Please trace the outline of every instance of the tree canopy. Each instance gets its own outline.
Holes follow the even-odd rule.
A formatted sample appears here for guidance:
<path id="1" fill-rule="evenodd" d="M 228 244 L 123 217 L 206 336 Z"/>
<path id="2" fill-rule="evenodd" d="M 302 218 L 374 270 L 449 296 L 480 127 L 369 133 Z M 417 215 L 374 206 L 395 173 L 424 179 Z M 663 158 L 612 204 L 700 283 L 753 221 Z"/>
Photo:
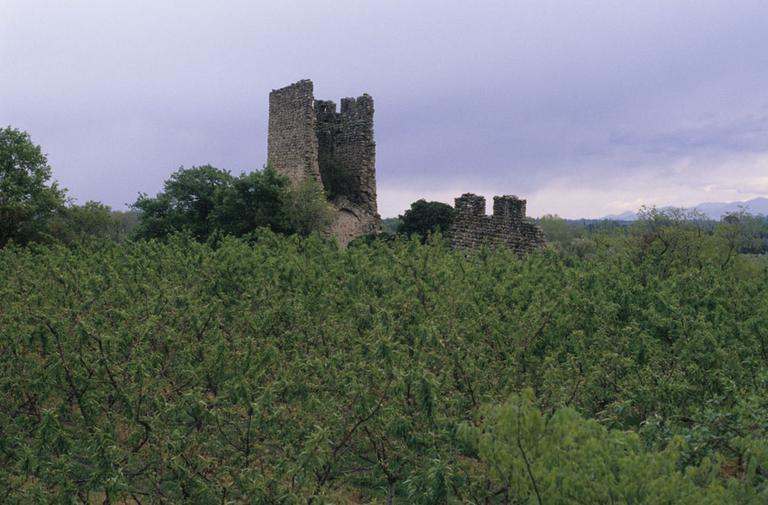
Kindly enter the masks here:
<path id="1" fill-rule="evenodd" d="M 186 230 L 199 239 L 206 239 L 217 226 L 215 210 L 220 209 L 220 204 L 224 197 L 224 193 L 232 188 L 233 178 L 230 172 L 208 165 L 186 169 L 181 167 L 165 182 L 163 191 L 153 198 L 142 193 L 132 206 L 140 212 L 140 223 L 135 232 L 142 238 L 156 238 L 163 237 L 175 231 Z"/>
<path id="2" fill-rule="evenodd" d="M 89 201 L 82 205 L 70 205 L 60 210 L 50 224 L 50 233 L 53 238 L 67 244 L 73 244 L 89 238 L 108 239 L 117 239 L 117 224 L 113 217 L 110 207 L 95 201 Z"/>
<path id="3" fill-rule="evenodd" d="M 768 501 L 768 368 L 768 287 L 765 259 L 732 255 L 728 236 L 700 233 L 692 223 L 662 220 L 641 223 L 626 236 L 598 243 L 593 256 L 566 260 L 550 248 L 521 259 L 503 248 L 467 255 L 454 253 L 440 240 L 375 241 L 342 251 L 320 238 L 284 237 L 262 229 L 253 242 L 225 236 L 213 245 L 180 234 L 165 241 L 89 242 L 70 249 L 59 245 L 0 249 L 0 477 L 1 503 L 257 503 L 268 504 L 377 503 L 426 505 L 591 503 L 761 505 Z"/>
<path id="4" fill-rule="evenodd" d="M 153 198 L 142 193 L 132 207 L 139 213 L 139 223 L 135 230 L 135 235 L 140 238 L 160 238 L 179 231 L 186 231 L 199 240 L 205 240 L 216 232 L 237 236 L 242 236 L 262 227 L 268 228 L 275 232 L 287 234 L 296 233 L 307 235 L 314 231 L 325 232 L 330 225 L 333 215 L 322 189 L 313 181 L 291 184 L 287 178 L 279 174 L 270 167 L 235 177 L 228 171 L 208 165 L 188 168 L 181 167 L 165 182 L 163 191 Z"/>
<path id="5" fill-rule="evenodd" d="M 447 231 L 453 222 L 454 214 L 454 208 L 442 202 L 421 200 L 412 203 L 410 209 L 406 210 L 404 214 L 398 217 L 402 221 L 397 232 L 409 235 L 416 234 L 425 237 L 431 233 L 438 231 Z"/>
<path id="6" fill-rule="evenodd" d="M 39 239 L 46 235 L 50 221 L 65 204 L 65 191 L 59 188 L 56 182 L 51 182 L 51 170 L 46 156 L 38 145 L 33 143 L 28 133 L 9 126 L 0 130 L 0 248 L 12 240 L 22 244 Z"/>

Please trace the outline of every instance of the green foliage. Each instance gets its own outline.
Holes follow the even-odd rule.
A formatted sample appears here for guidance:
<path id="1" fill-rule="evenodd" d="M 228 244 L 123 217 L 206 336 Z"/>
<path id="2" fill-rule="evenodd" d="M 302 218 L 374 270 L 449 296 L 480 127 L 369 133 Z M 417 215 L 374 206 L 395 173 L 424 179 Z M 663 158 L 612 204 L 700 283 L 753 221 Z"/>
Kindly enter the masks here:
<path id="1" fill-rule="evenodd" d="M 315 231 L 324 235 L 328 234 L 335 217 L 335 210 L 327 200 L 324 190 L 320 182 L 310 178 L 290 184 L 288 204 L 286 211 L 288 222 L 291 230 L 303 236 L 307 236 Z"/>
<path id="2" fill-rule="evenodd" d="M 544 232 L 546 241 L 552 243 L 565 244 L 574 238 L 575 230 L 570 226 L 566 220 L 556 215 L 544 215 L 538 220 L 538 224 Z"/>
<path id="3" fill-rule="evenodd" d="M 768 250 L 768 222 L 764 216 L 747 214 L 744 210 L 726 215 L 721 221 L 716 222 L 697 212 L 684 209 L 658 209 L 654 207 L 643 207 L 638 213 L 639 220 L 632 223 L 606 220 L 567 220 L 551 215 L 545 215 L 537 220 L 544 231 L 547 243 L 565 258 L 596 258 L 605 247 L 623 248 L 627 239 L 644 241 L 644 248 L 655 248 L 661 244 L 662 249 L 675 245 L 668 241 L 684 235 L 689 236 L 681 243 L 694 243 L 690 240 L 698 241 L 727 264 L 741 254 L 764 255 Z"/>
<path id="4" fill-rule="evenodd" d="M 237 236 L 242 236 L 261 227 L 267 227 L 277 232 L 288 232 L 292 230 L 289 220 L 288 211 L 290 204 L 290 193 L 286 191 L 287 181 L 270 167 L 266 167 L 263 171 L 251 172 L 232 179 L 231 185 L 222 190 L 213 213 L 211 220 L 218 229 L 225 233 Z"/>
<path id="5" fill-rule="evenodd" d="M 207 165 L 187 169 L 181 168 L 165 183 L 164 190 L 154 198 L 142 194 L 133 206 L 138 213 L 139 222 L 134 231 L 135 237 L 144 239 L 164 238 L 175 232 L 186 231 L 199 240 L 205 240 L 217 233 L 244 236 L 264 226 L 280 233 L 297 233 L 305 235 L 315 231 L 323 233 L 327 231 L 333 219 L 333 210 L 327 202 L 320 186 L 312 180 L 290 186 L 286 178 L 267 166 L 264 170 L 233 177 L 228 171 Z"/>
<path id="6" fill-rule="evenodd" d="M 398 217 L 399 218 L 382 218 L 382 232 L 388 235 L 392 235 L 396 234 L 399 228 L 402 224 L 402 220 Z"/>
<path id="7" fill-rule="evenodd" d="M 159 238 L 164 237 L 175 231 L 189 231 L 196 239 L 204 240 L 210 236 L 217 227 L 213 218 L 217 205 L 223 198 L 223 193 L 232 187 L 233 178 L 229 172 L 209 165 L 186 169 L 182 167 L 173 174 L 164 184 L 164 190 L 153 199 L 142 193 L 133 206 L 140 214 L 140 223 L 136 230 L 137 236 L 141 238 Z"/>
<path id="8" fill-rule="evenodd" d="M 728 262 L 728 239 L 691 222 L 657 217 L 636 225 L 627 236 L 594 237 L 595 249 L 589 257 L 563 256 L 550 249 L 520 259 L 505 249 L 465 255 L 452 252 L 439 240 L 398 239 L 367 242 L 343 251 L 318 237 L 285 237 L 260 229 L 246 241 L 224 236 L 216 244 L 199 242 L 190 234 L 170 236 L 167 241 L 89 242 L 72 246 L 5 247 L 0 258 L 0 503 L 446 503 L 765 503 L 768 499 L 768 264 L 736 254 Z"/>
<path id="9" fill-rule="evenodd" d="M 54 182 L 50 184 L 51 170 L 46 157 L 39 146 L 33 143 L 29 134 L 9 126 L 0 130 L 0 247 L 4 246 L 10 241 L 23 244 L 44 238 L 47 234 L 49 222 L 65 204 L 65 192 Z"/>
<path id="10" fill-rule="evenodd" d="M 50 221 L 48 227 L 48 238 L 71 246 L 87 240 L 102 240 L 106 239 L 118 242 L 127 240 L 138 223 L 138 214 L 133 211 L 114 211 L 108 206 L 98 202 L 89 201 L 82 205 L 70 205 L 61 209 L 57 213 Z"/>
<path id="11" fill-rule="evenodd" d="M 461 435 L 486 464 L 488 478 L 498 489 L 495 493 L 503 503 L 571 504 L 578 503 L 689 504 L 722 504 L 759 503 L 768 496 L 765 492 L 755 493 L 748 482 L 725 481 L 717 474 L 724 464 L 718 458 L 705 457 L 697 467 L 680 468 L 681 453 L 685 443 L 682 437 L 673 437 L 664 449 L 657 452 L 646 450 L 636 432 L 607 429 L 596 421 L 585 419 L 572 408 L 559 408 L 551 415 L 544 415 L 537 406 L 531 390 L 527 389 L 506 403 L 487 409 L 481 427 L 462 426 Z M 753 466 L 763 458 L 747 456 Z"/>
<path id="12" fill-rule="evenodd" d="M 123 241 L 129 238 L 132 234 L 139 221 L 139 216 L 137 212 L 133 210 L 123 211 L 119 211 L 111 210 L 111 216 L 113 227 L 112 238 L 117 242 Z"/>
<path id="13" fill-rule="evenodd" d="M 107 206 L 97 202 L 90 201 L 81 206 L 70 206 L 60 210 L 52 220 L 49 226 L 49 233 L 56 239 L 68 244 L 72 244 L 87 239 L 116 239 L 116 224 L 113 220 L 111 209 Z"/>
<path id="14" fill-rule="evenodd" d="M 447 231 L 450 227 L 453 221 L 454 215 L 454 208 L 444 203 L 435 201 L 429 202 L 422 199 L 411 204 L 411 208 L 405 211 L 403 215 L 398 218 L 401 222 L 397 232 L 408 235 L 417 234 L 423 237 L 427 237 L 431 233 L 438 231 Z"/>
<path id="15" fill-rule="evenodd" d="M 737 253 L 764 254 L 768 251 L 768 227 L 765 217 L 751 215 L 742 210 L 741 211 L 728 214 L 715 226 L 714 233 L 724 239 L 727 245 L 731 258 Z"/>

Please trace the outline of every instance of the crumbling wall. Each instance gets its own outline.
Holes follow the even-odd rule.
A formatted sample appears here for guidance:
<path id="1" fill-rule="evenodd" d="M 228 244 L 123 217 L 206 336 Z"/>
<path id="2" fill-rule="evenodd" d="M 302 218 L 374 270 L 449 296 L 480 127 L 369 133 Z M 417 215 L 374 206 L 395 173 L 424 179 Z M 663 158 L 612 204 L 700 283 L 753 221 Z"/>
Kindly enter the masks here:
<path id="1" fill-rule="evenodd" d="M 370 214 L 377 214 L 375 175 L 375 144 L 373 130 L 373 117 L 374 111 L 373 100 L 368 94 L 355 98 L 342 98 L 341 109 L 337 114 L 334 102 L 317 102 L 317 133 L 319 149 L 319 164 L 324 186 L 333 197 L 344 197 Z"/>
<path id="2" fill-rule="evenodd" d="M 366 235 L 379 233 L 381 229 L 380 217 L 376 214 L 371 214 L 364 209 L 348 200 L 344 197 L 337 197 L 331 202 L 337 210 L 336 218 L 331 228 L 331 232 L 341 247 L 346 247 L 350 242 L 356 238 Z"/>
<path id="3" fill-rule="evenodd" d="M 318 164 L 323 185 L 330 195 L 344 194 L 350 191 L 350 186 L 341 170 L 335 166 L 335 141 L 341 134 L 341 125 L 339 115 L 336 110 L 336 102 L 329 100 L 314 100 L 316 117 L 315 132 L 318 145 Z"/>
<path id="4" fill-rule="evenodd" d="M 331 231 L 341 245 L 345 246 L 356 237 L 380 231 L 381 224 L 377 209 L 375 173 L 375 144 L 373 127 L 374 101 L 367 93 L 357 98 L 342 98 L 340 113 L 333 101 L 314 100 L 312 81 L 304 80 L 274 91 L 270 95 L 270 108 L 268 154 L 269 163 L 279 172 L 296 181 L 311 177 L 320 180 L 338 214 Z"/>
<path id="5" fill-rule="evenodd" d="M 486 203 L 484 197 L 467 193 L 455 199 L 455 210 L 454 221 L 447 235 L 454 248 L 475 250 L 484 246 L 491 247 L 507 247 L 522 255 L 545 245 L 543 230 L 525 219 L 526 201 L 511 195 L 498 196 L 494 197 L 493 215 L 489 216 L 485 214 Z"/>
<path id="6" fill-rule="evenodd" d="M 275 170 L 286 175 L 294 182 L 309 177 L 320 180 L 320 173 L 318 161 L 318 144 L 316 130 L 316 117 L 314 108 L 313 83 L 309 80 L 301 80 L 289 86 L 270 92 L 269 99 L 268 151 L 268 161 Z"/>

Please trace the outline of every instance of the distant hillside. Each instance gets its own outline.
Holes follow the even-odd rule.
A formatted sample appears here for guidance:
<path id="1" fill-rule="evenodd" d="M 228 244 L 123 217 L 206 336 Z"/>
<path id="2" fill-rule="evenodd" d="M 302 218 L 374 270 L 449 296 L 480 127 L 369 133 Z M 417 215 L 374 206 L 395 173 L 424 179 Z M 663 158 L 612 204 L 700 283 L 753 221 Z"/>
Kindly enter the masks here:
<path id="1" fill-rule="evenodd" d="M 768 198 L 763 197 L 759 197 L 747 201 L 727 202 L 713 202 L 698 204 L 693 208 L 704 214 L 709 218 L 714 220 L 718 220 L 724 215 L 731 212 L 738 212 L 741 208 L 745 208 L 748 213 L 766 215 L 768 214 Z M 637 219 L 637 213 L 628 211 L 623 213 L 619 214 L 605 216 L 604 219 L 626 221 L 632 221 Z M 667 209 L 672 207 L 664 207 Z"/>
<path id="2" fill-rule="evenodd" d="M 630 211 L 626 211 L 620 214 L 614 214 L 605 216 L 601 219 L 609 220 L 622 221 L 633 221 L 637 219 L 637 215 L 636 212 Z"/>
<path id="3" fill-rule="evenodd" d="M 744 207 L 746 211 L 752 214 L 768 214 L 768 198 L 760 197 L 744 202 L 718 203 L 704 203 L 697 206 L 697 209 L 713 219 L 719 219 L 726 213 L 739 211 L 740 207 Z"/>

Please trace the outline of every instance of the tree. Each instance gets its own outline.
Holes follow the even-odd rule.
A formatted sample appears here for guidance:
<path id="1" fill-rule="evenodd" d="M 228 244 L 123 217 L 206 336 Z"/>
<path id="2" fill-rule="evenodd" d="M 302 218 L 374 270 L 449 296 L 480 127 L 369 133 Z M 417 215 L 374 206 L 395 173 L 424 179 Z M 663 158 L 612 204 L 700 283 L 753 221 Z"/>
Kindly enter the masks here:
<path id="1" fill-rule="evenodd" d="M 222 191 L 231 189 L 233 178 L 228 171 L 219 169 L 210 165 L 178 169 L 164 185 L 164 190 L 153 199 L 142 193 L 132 207 L 140 212 L 140 221 L 135 233 L 141 238 L 161 238 L 175 231 L 187 230 L 197 239 L 204 240 L 216 229 L 211 217 L 223 197 Z"/>
<path id="2" fill-rule="evenodd" d="M 727 264 L 736 253 L 759 254 L 764 253 L 766 248 L 765 239 L 765 226 L 763 217 L 750 215 L 743 208 L 738 211 L 726 214 L 715 227 L 714 234 L 723 239 L 725 246 L 725 263 Z"/>
<path id="3" fill-rule="evenodd" d="M 73 205 L 60 210 L 50 224 L 50 233 L 52 237 L 67 244 L 73 244 L 87 238 L 115 239 L 117 224 L 113 219 L 110 207 L 99 202 L 89 201 L 81 206 Z"/>
<path id="4" fill-rule="evenodd" d="M 395 235 L 402 224 L 402 220 L 398 217 L 394 217 L 392 218 L 386 218 L 382 219 L 382 232 L 387 235 Z"/>
<path id="5" fill-rule="evenodd" d="M 152 198 L 142 193 L 132 207 L 139 213 L 139 222 L 133 234 L 139 238 L 161 238 L 177 231 L 187 231 L 199 240 L 205 240 L 215 232 L 241 237 L 263 226 L 279 233 L 307 235 L 314 231 L 326 232 L 334 219 L 333 209 L 327 201 L 320 185 L 316 181 L 308 180 L 291 185 L 288 179 L 267 166 L 264 170 L 233 177 L 229 171 L 206 165 L 201 167 L 181 168 L 164 184 L 164 191 Z"/>
<path id="6" fill-rule="evenodd" d="M 313 232 L 324 234 L 328 233 L 335 217 L 334 209 L 327 200 L 325 193 L 319 181 L 312 179 L 305 179 L 292 184 L 289 190 L 289 200 L 287 210 L 288 222 L 293 232 L 306 236 Z"/>
<path id="7" fill-rule="evenodd" d="M 487 465 L 489 481 L 500 488 L 496 495 L 503 497 L 501 503 L 567 504 L 576 503 L 634 503 L 641 504 L 664 503 L 691 504 L 739 503 L 735 493 L 729 493 L 717 477 L 718 463 L 706 458 L 699 467 L 691 467 L 680 472 L 679 463 L 684 442 L 682 437 L 674 437 L 662 451 L 648 451 L 643 447 L 640 437 L 631 431 L 609 430 L 595 420 L 585 419 L 572 408 L 560 408 L 548 417 L 536 406 L 531 389 L 525 389 L 521 394 L 513 396 L 507 403 L 490 407 L 483 415 L 483 428 L 461 425 L 460 434 Z"/>
<path id="8" fill-rule="evenodd" d="M 260 227 L 267 227 L 276 232 L 288 232 L 292 230 L 289 220 L 288 211 L 290 200 L 290 195 L 287 191 L 288 180 L 268 166 L 264 170 L 241 175 L 233 180 L 227 190 L 221 192 L 221 197 L 212 216 L 213 222 L 223 232 L 237 236 L 241 236 Z"/>
<path id="9" fill-rule="evenodd" d="M 59 188 L 56 182 L 49 183 L 51 176 L 51 170 L 46 157 L 39 146 L 33 143 L 28 133 L 9 126 L 0 130 L 0 248 L 12 240 L 22 244 L 45 237 L 50 219 L 65 205 L 65 191 Z"/>
<path id="10" fill-rule="evenodd" d="M 574 231 L 566 220 L 556 215 L 548 214 L 541 217 L 538 224 L 542 229 L 548 242 L 555 242 L 562 245 L 571 241 L 574 237 Z"/>
<path id="11" fill-rule="evenodd" d="M 131 236 L 133 230 L 138 224 L 138 214 L 135 210 L 121 211 L 112 210 L 111 215 L 113 226 L 113 232 L 112 239 L 117 242 L 122 242 Z"/>
<path id="12" fill-rule="evenodd" d="M 451 206 L 441 202 L 432 201 L 428 203 L 424 198 L 412 203 L 410 208 L 402 215 L 398 217 L 402 222 L 398 229 L 398 233 L 409 234 L 407 235 L 417 234 L 425 237 L 429 234 L 439 230 L 444 231 L 448 230 L 453 222 L 454 216 L 454 210 Z"/>

